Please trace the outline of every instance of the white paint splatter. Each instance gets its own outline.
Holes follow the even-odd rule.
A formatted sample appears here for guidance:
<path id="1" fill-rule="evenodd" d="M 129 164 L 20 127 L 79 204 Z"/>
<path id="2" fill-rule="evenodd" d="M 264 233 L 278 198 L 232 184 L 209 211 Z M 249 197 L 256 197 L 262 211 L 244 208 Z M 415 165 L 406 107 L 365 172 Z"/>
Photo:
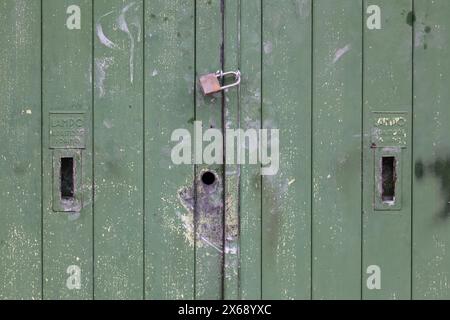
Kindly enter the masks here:
<path id="1" fill-rule="evenodd" d="M 222 250 L 217 246 L 207 239 L 206 237 L 202 236 L 199 238 L 205 243 L 209 245 L 213 248 L 217 250 L 218 252 L 223 253 L 223 250 Z"/>
<path id="2" fill-rule="evenodd" d="M 107 70 L 111 65 L 114 61 L 114 57 L 105 57 L 103 58 L 96 58 L 95 60 L 96 78 L 96 87 L 99 91 L 99 96 L 102 97 L 105 95 L 104 80 L 105 82 Z"/>
<path id="3" fill-rule="evenodd" d="M 308 17 L 310 13 L 310 11 L 309 6 L 307 0 L 298 0 L 297 2 L 298 12 L 299 16 L 303 18 Z"/>
<path id="4" fill-rule="evenodd" d="M 228 246 L 226 247 L 225 248 L 225 253 L 228 254 L 237 254 L 237 248 L 233 246 Z"/>
<path id="5" fill-rule="evenodd" d="M 113 126 L 112 122 L 109 120 L 105 119 L 103 122 L 104 126 L 109 129 L 111 129 Z"/>
<path id="6" fill-rule="evenodd" d="M 270 54 L 272 52 L 273 48 L 272 42 L 270 41 L 266 41 L 268 42 L 264 42 L 263 49 L 265 54 Z"/>
<path id="7" fill-rule="evenodd" d="M 335 56 L 333 60 L 333 63 L 335 63 L 345 54 L 351 49 L 350 45 L 349 44 L 344 47 L 337 50 L 335 54 Z"/>
<path id="8" fill-rule="evenodd" d="M 130 21 L 130 25 L 134 26 L 137 30 L 138 34 L 137 35 L 137 41 L 140 42 L 141 40 L 141 35 L 142 31 L 141 29 L 141 25 L 137 17 L 135 16 L 131 22 Z M 137 6 L 136 8 L 138 8 Z"/>
<path id="9" fill-rule="evenodd" d="M 135 42 L 134 38 L 129 29 L 128 24 L 125 18 L 125 15 L 130 8 L 136 3 L 132 2 L 124 7 L 121 11 L 121 13 L 118 17 L 117 19 L 117 23 L 119 27 L 119 29 L 127 34 L 130 40 L 130 59 L 129 63 L 130 69 L 130 82 L 133 83 L 134 77 L 134 56 Z"/>
<path id="10" fill-rule="evenodd" d="M 97 36 L 102 44 L 109 48 L 114 49 L 118 49 L 118 46 L 106 37 L 106 35 L 104 34 L 102 26 L 100 22 L 102 18 L 104 18 L 114 12 L 112 11 L 110 11 L 99 18 L 97 23 L 96 24 L 96 30 Z"/>
<path id="11" fill-rule="evenodd" d="M 153 69 L 152 75 L 153 77 L 157 75 L 158 75 L 158 71 L 155 69 L 154 71 Z"/>
<path id="12" fill-rule="evenodd" d="M 414 40 L 415 47 L 419 47 L 423 46 L 425 38 L 425 33 L 423 31 L 419 30 L 415 33 L 415 42 Z"/>

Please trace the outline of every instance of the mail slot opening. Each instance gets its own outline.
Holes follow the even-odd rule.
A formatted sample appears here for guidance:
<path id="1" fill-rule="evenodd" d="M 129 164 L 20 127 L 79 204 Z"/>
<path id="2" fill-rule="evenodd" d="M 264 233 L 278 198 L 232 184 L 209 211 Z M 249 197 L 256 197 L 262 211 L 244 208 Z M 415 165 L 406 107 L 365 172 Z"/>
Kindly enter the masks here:
<path id="1" fill-rule="evenodd" d="M 395 195 L 396 173 L 396 162 L 395 157 L 391 156 L 382 157 L 382 192 L 381 197 L 382 195 L 382 201 L 386 203 L 395 201 Z"/>
<path id="2" fill-rule="evenodd" d="M 62 199 L 68 199 L 74 197 L 74 161 L 73 157 L 61 157 L 60 178 L 60 190 Z"/>
<path id="3" fill-rule="evenodd" d="M 210 171 L 207 171 L 203 173 L 201 177 L 202 182 L 206 185 L 211 185 L 215 183 L 216 178 L 215 174 Z"/>

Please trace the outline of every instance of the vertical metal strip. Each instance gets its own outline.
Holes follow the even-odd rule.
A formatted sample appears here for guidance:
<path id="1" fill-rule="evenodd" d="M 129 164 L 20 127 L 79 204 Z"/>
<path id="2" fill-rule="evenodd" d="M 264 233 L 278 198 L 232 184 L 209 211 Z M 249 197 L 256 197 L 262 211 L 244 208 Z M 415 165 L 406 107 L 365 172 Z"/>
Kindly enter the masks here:
<path id="1" fill-rule="evenodd" d="M 311 171 L 310 180 L 310 185 L 312 188 L 314 180 L 313 165 L 313 140 L 314 132 L 313 121 L 314 111 L 313 107 L 314 103 L 314 43 L 314 1 L 311 1 L 311 63 L 311 75 L 310 73 L 311 90 L 310 94 L 311 96 L 311 102 L 310 106 L 311 110 L 310 115 L 310 173 Z M 313 224 L 313 205 L 314 195 L 311 191 L 310 198 L 310 214 L 311 218 L 310 229 L 310 299 L 313 299 Z"/>
<path id="2" fill-rule="evenodd" d="M 410 291 L 411 289 L 410 298 L 412 301 L 414 292 L 413 285 L 413 256 L 414 240 L 413 236 L 414 210 L 414 164 L 413 166 L 414 160 L 414 80 L 414 62 L 415 40 L 415 28 L 416 24 L 415 11 L 415 2 L 416 1 L 412 0 L 412 11 L 413 17 L 412 21 L 411 44 L 411 102 L 411 130 L 410 134 L 412 138 L 411 149 L 411 186 L 410 184 L 411 200 L 411 221 L 410 225 L 411 229 L 411 252 L 410 256 L 411 260 L 410 275 Z"/>
<path id="3" fill-rule="evenodd" d="M 360 139 L 361 143 L 361 188 L 360 201 L 361 205 L 360 230 L 360 237 L 361 246 L 360 248 L 361 252 L 360 256 L 361 262 L 361 269 L 360 273 L 361 281 L 361 291 L 360 293 L 362 301 L 363 297 L 363 281 L 364 277 L 363 266 L 363 219 L 364 209 L 363 205 L 364 185 L 364 78 L 365 74 L 364 65 L 364 49 L 365 45 L 364 41 L 365 25 L 365 0 L 361 0 L 362 2 L 361 22 L 362 36 L 361 47 L 362 45 L 361 64 L 362 62 L 361 71 L 361 135 Z"/>
<path id="4" fill-rule="evenodd" d="M 238 182 L 237 189 L 237 238 L 238 236 L 237 243 L 238 244 L 237 251 L 237 283 L 238 286 L 237 291 L 238 295 L 237 299 L 241 299 L 241 274 L 240 270 L 241 260 L 241 203 L 241 166 L 239 163 L 237 166 L 238 173 L 237 184 Z M 237 25 L 237 56 L 238 70 L 241 70 L 241 16 L 241 0 L 238 0 Z M 241 127 L 241 102 L 241 94 L 240 85 L 237 88 L 237 123 L 239 130 Z"/>
<path id="5" fill-rule="evenodd" d="M 146 145 L 145 141 L 146 131 L 146 123 L 145 100 L 145 94 L 146 78 L 145 74 L 146 66 L 145 62 L 146 62 L 145 50 L 146 44 L 146 33 L 145 12 L 146 8 L 145 6 L 146 0 L 142 0 L 142 39 L 143 43 L 142 48 L 142 54 L 143 52 L 142 60 L 143 66 L 142 71 L 143 75 L 142 94 L 142 101 L 143 105 L 142 112 L 142 145 L 143 153 L 142 151 L 143 163 L 143 191 L 142 204 L 143 208 L 142 223 L 143 232 L 142 236 L 143 254 L 143 294 L 142 296 L 144 301 L 146 298 L 146 277 L 145 273 L 146 267 L 146 252 L 145 239 L 146 207 L 146 180 Z"/>
<path id="6" fill-rule="evenodd" d="M 95 140 L 95 121 L 95 90 L 94 86 L 95 80 L 95 35 L 94 31 L 95 25 L 94 17 L 95 13 L 95 0 L 92 0 L 91 16 L 92 24 L 92 39 L 91 44 L 92 48 L 91 57 L 91 75 L 92 111 L 91 123 L 92 141 L 92 148 L 91 152 L 92 162 L 92 188 L 91 192 L 92 202 L 92 263 L 92 297 L 95 301 L 95 266 L 96 262 L 95 257 L 95 192 L 96 188 L 95 181 L 95 154 L 94 150 Z"/>
<path id="7" fill-rule="evenodd" d="M 222 246 L 223 250 L 222 255 L 222 267 L 221 265 L 222 279 L 221 298 L 223 301 L 225 294 L 224 292 L 225 288 L 225 247 L 226 223 L 226 188 L 227 184 L 226 177 L 226 163 L 225 159 L 226 151 L 226 144 L 223 140 L 223 170 L 222 174 L 223 188 L 222 199 L 223 203 L 222 210 Z M 224 70 L 225 66 L 225 54 L 224 50 L 225 46 L 225 0 L 220 0 L 221 20 L 221 37 L 220 54 L 220 58 L 221 70 Z M 225 94 L 222 90 L 221 94 L 222 124 L 221 128 L 222 132 L 222 136 L 224 140 L 226 130 L 225 107 L 226 109 L 225 100 Z M 221 84 L 223 86 L 223 78 Z"/>
<path id="8" fill-rule="evenodd" d="M 40 146 L 41 154 L 41 203 L 40 201 L 41 209 L 41 299 L 44 300 L 44 238 L 43 236 L 44 232 L 44 221 L 43 214 L 44 210 L 43 197 L 43 192 L 44 188 L 43 186 L 44 182 L 43 167 L 43 125 L 44 127 L 43 120 L 44 115 L 43 112 L 43 0 L 41 0 L 40 25 L 40 81 L 41 101 L 40 99 L 41 107 L 41 141 L 41 148 Z"/>
<path id="9" fill-rule="evenodd" d="M 263 283 L 263 256 L 262 252 L 263 238 L 263 177 L 264 176 L 260 175 L 260 206 L 261 210 L 260 215 L 261 219 L 260 220 L 260 245 L 261 243 L 260 268 L 261 272 L 260 279 L 261 286 L 260 299 L 263 300 L 263 290 L 264 292 Z M 260 102 L 261 106 L 260 119 L 260 129 L 264 128 L 263 127 L 263 101 L 264 97 L 263 82 L 263 77 L 264 73 L 263 68 L 263 55 L 261 54 L 260 68 L 261 72 L 260 85 L 260 95 L 261 93 Z M 264 29 L 263 25 L 264 17 L 264 0 L 260 0 L 261 14 L 260 45 L 260 51 L 262 54 L 264 47 L 264 37 L 263 33 Z M 259 165 L 262 167 L 262 164 Z"/>
<path id="10" fill-rule="evenodd" d="M 194 196 L 193 215 L 193 231 L 194 245 L 193 252 L 194 256 L 193 277 L 193 287 L 194 291 L 193 296 L 195 300 L 197 298 L 196 273 L 196 267 L 197 245 L 196 247 L 197 239 L 197 223 L 198 225 L 197 217 L 198 209 L 197 202 L 198 204 L 197 185 L 197 172 L 198 174 L 197 166 L 194 162 L 193 196 Z M 197 90 L 195 90 L 196 86 L 197 73 L 197 0 L 194 0 L 194 82 L 193 86 L 194 112 L 194 119 L 197 120 Z"/>

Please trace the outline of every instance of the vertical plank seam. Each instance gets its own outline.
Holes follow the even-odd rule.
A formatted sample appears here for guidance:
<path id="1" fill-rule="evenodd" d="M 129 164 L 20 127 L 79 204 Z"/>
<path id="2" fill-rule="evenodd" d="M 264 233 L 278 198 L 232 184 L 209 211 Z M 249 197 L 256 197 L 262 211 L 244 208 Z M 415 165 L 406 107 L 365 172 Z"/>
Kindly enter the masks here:
<path id="1" fill-rule="evenodd" d="M 194 238 L 193 255 L 193 300 L 196 300 L 197 293 L 196 278 L 196 272 L 197 240 L 197 209 L 198 211 L 197 202 L 198 197 L 197 194 L 197 166 L 194 161 L 193 170 L 193 182 L 194 194 L 193 227 L 194 234 L 193 237 Z M 193 71 L 194 75 L 193 86 L 193 93 L 194 119 L 197 120 L 197 92 L 196 88 L 197 66 L 197 0 L 194 0 L 194 66 Z"/>
<path id="2" fill-rule="evenodd" d="M 145 54 L 146 34 L 145 11 L 145 4 L 146 0 L 142 0 L 142 54 L 143 52 L 142 62 L 143 66 L 142 71 L 143 80 L 142 78 L 142 104 L 143 102 L 142 111 L 142 134 L 143 138 L 142 143 L 143 153 L 142 151 L 143 159 L 143 164 L 142 162 L 143 172 L 142 176 L 143 178 L 143 190 L 142 207 L 143 205 L 142 214 L 142 232 L 143 230 L 142 239 L 143 243 L 142 246 L 143 250 L 142 254 L 143 272 L 142 274 L 143 278 L 143 300 L 147 299 L 146 298 L 146 272 L 145 274 L 146 266 L 146 246 L 145 238 L 146 207 L 145 202 L 146 188 L 146 145 L 145 141 L 146 131 L 145 132 L 146 124 L 145 99 L 145 92 L 146 79 L 145 75 L 146 71 L 146 58 Z"/>
<path id="3" fill-rule="evenodd" d="M 314 97 L 314 36 L 314 1 L 311 1 L 311 40 L 310 80 L 311 84 L 310 93 L 311 97 L 310 98 L 310 139 L 310 300 L 313 300 L 313 235 L 313 222 L 314 220 L 313 209 L 314 191 L 313 186 L 314 180 L 313 169 L 314 171 L 313 162 L 313 143 L 314 129 L 313 125 Z"/>
<path id="4" fill-rule="evenodd" d="M 91 142 L 92 178 L 91 176 L 92 189 L 91 193 L 92 201 L 91 200 L 92 209 L 91 207 L 92 213 L 92 299 L 95 300 L 95 262 L 96 264 L 95 255 L 95 187 L 95 150 L 94 146 L 95 140 L 95 136 L 94 132 L 95 128 L 95 89 L 94 85 L 95 81 L 95 37 L 94 33 L 95 23 L 95 0 L 92 0 L 91 13 L 91 39 L 92 37 L 91 46 L 91 100 L 91 123 L 92 131 Z"/>
<path id="5" fill-rule="evenodd" d="M 237 227 L 237 267 L 237 279 L 236 298 L 240 300 L 242 298 L 241 291 L 241 226 L 241 164 L 238 164 L 237 171 L 238 169 L 237 186 Z M 239 71 L 241 68 L 241 0 L 238 0 L 237 9 L 238 11 L 236 20 L 237 26 L 237 67 Z M 237 125 L 240 130 L 241 127 L 241 110 L 240 106 L 241 96 L 241 88 L 239 85 L 237 88 Z"/>
<path id="6" fill-rule="evenodd" d="M 365 36 L 364 38 L 365 30 L 364 24 L 365 22 L 365 1 L 361 0 L 361 6 L 362 4 L 361 13 L 361 51 L 361 115 L 361 132 L 360 141 L 361 147 L 360 154 L 361 178 L 360 185 L 361 183 L 360 205 L 361 205 L 360 210 L 361 215 L 360 216 L 360 300 L 364 299 L 363 298 L 363 245 L 363 226 L 364 204 L 363 198 L 364 192 L 364 81 L 365 73 L 364 56 Z"/>
<path id="7" fill-rule="evenodd" d="M 415 46 L 415 30 L 416 22 L 415 24 L 417 18 L 415 14 L 415 2 L 416 1 L 412 0 L 412 13 L 413 17 L 412 21 L 411 44 L 411 134 L 411 151 L 410 180 L 411 188 L 410 192 L 411 210 L 411 218 L 410 223 L 411 233 L 410 260 L 411 258 L 410 279 L 410 300 L 413 300 L 413 252 L 414 240 L 413 236 L 414 228 L 413 230 L 414 207 L 413 208 L 414 201 L 413 197 L 414 183 L 414 165 L 413 167 L 414 159 L 414 78 L 414 62 L 415 54 L 414 56 Z"/>
<path id="8" fill-rule="evenodd" d="M 226 221 L 227 223 L 226 214 L 227 210 L 226 201 L 226 192 L 227 188 L 226 175 L 226 163 L 225 159 L 226 149 L 226 145 L 223 140 L 223 144 L 222 175 L 223 186 L 222 193 L 222 199 L 223 203 L 222 212 L 222 248 L 225 249 L 226 241 L 225 239 L 226 235 Z M 224 70 L 225 66 L 225 0 L 220 0 L 221 22 L 221 37 L 220 54 L 220 58 L 221 70 Z M 225 263 L 226 255 L 224 249 L 221 258 L 221 269 L 222 277 L 221 286 L 222 284 L 221 293 L 221 297 L 222 301 L 225 297 L 226 283 L 225 275 L 226 277 Z M 225 131 L 226 122 L 225 111 L 226 107 L 225 98 L 225 93 L 223 90 L 221 93 L 221 113 L 222 126 L 221 124 L 222 137 L 225 137 Z"/>
<path id="9" fill-rule="evenodd" d="M 263 127 L 263 99 L 264 95 L 263 86 L 263 64 L 264 60 L 263 55 L 263 43 L 264 37 L 263 33 L 264 29 L 263 27 L 264 13 L 264 0 L 260 0 L 261 13 L 260 26 L 260 50 L 261 54 L 260 65 L 260 70 L 261 74 L 260 81 L 260 129 L 264 128 Z M 263 298 L 263 249 L 263 206 L 263 176 L 260 169 L 260 295 L 261 301 Z M 262 169 L 262 164 L 260 164 L 260 168 Z"/>
<path id="10" fill-rule="evenodd" d="M 41 115 L 40 122 L 41 126 L 40 130 L 41 138 L 40 136 L 41 144 L 40 148 L 41 150 L 40 154 L 41 160 L 41 199 L 40 204 L 41 208 L 41 272 L 41 300 L 44 300 L 44 216 L 43 189 L 44 191 L 43 184 L 44 177 L 43 162 L 43 119 L 44 115 L 43 106 L 43 1 L 41 0 L 40 5 L 40 92 L 40 103 Z"/>

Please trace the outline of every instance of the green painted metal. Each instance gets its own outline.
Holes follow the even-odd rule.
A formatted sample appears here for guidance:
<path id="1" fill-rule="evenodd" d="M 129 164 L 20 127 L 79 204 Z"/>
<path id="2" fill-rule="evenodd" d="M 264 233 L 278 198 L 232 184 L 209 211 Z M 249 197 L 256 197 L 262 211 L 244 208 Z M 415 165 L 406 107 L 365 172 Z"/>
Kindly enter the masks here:
<path id="1" fill-rule="evenodd" d="M 8 0 L 0 2 L 0 26 L 2 30 L 0 34 L 0 102 L 0 168 L 1 175 L 0 192 L 0 299 L 42 299 L 41 229 L 42 225 L 41 214 L 41 69 L 40 61 L 41 57 L 41 9 L 39 1 L 15 0 Z"/>
<path id="2" fill-rule="evenodd" d="M 92 9 L 90 1 L 67 1 L 49 0 L 43 2 L 42 30 L 43 48 L 42 76 L 43 122 L 43 191 L 43 293 L 45 299 L 92 299 L 93 280 L 92 275 L 93 248 L 92 221 L 92 91 L 92 40 L 91 15 Z M 78 165 L 74 169 L 76 173 L 75 196 L 79 197 L 76 211 L 65 212 L 67 205 L 62 203 L 60 193 L 60 162 L 62 157 L 75 157 L 77 152 L 79 158 Z M 83 128 L 84 149 L 65 148 L 67 140 L 66 133 L 72 131 L 71 125 L 60 125 L 64 120 L 78 118 L 77 112 L 81 112 L 84 119 Z M 66 12 L 68 7 L 74 4 L 78 5 L 84 14 L 82 28 L 71 30 L 65 27 L 67 16 Z M 81 289 L 68 290 L 66 282 L 71 273 L 70 266 L 78 266 L 81 271 Z M 50 136 L 57 142 L 51 143 Z M 57 139 L 65 139 L 61 144 Z M 81 146 L 73 144 L 72 147 Z"/>
<path id="3" fill-rule="evenodd" d="M 145 249 L 146 299 L 160 298 L 169 299 L 194 299 L 194 245 L 195 241 L 193 221 L 194 181 L 194 165 L 173 166 L 170 157 L 171 133 L 178 128 L 184 128 L 193 134 L 195 73 L 194 49 L 195 45 L 195 2 L 180 0 L 174 1 L 159 0 L 145 2 L 145 122 Z"/>
<path id="4" fill-rule="evenodd" d="M 236 300 L 239 296 L 239 259 L 240 255 L 239 250 L 239 210 L 240 200 L 239 196 L 240 174 L 240 168 L 236 161 L 237 157 L 237 151 L 235 157 L 229 161 L 225 160 L 224 198 L 224 220 L 223 285 L 223 298 Z M 239 70 L 239 57 L 240 15 L 240 5 L 241 1 L 229 1 L 224 3 L 223 16 L 224 14 L 224 24 L 223 28 L 224 38 L 224 53 L 223 70 Z M 226 129 L 240 128 L 240 90 L 238 88 L 228 90 L 224 92 L 224 99 L 223 106 L 224 110 L 223 121 L 223 128 Z M 240 137 L 236 137 L 232 136 L 234 142 L 230 146 L 228 142 L 230 135 L 224 132 L 224 153 L 227 154 L 227 150 L 236 150 L 235 146 L 240 144 Z"/>
<path id="5" fill-rule="evenodd" d="M 144 158 L 143 145 L 143 40 L 142 36 L 143 16 L 143 1 L 95 0 L 93 9 L 95 29 L 94 48 L 94 112 L 93 116 L 94 166 L 94 283 L 94 299 L 142 299 L 144 291 L 143 250 L 144 211 L 143 162 Z"/>
<path id="6" fill-rule="evenodd" d="M 313 159 L 312 248 L 313 299 L 359 299 L 361 295 L 361 201 L 361 120 L 362 32 L 362 4 L 344 0 L 335 1 L 332 7 L 326 0 L 314 1 L 313 86 L 312 155 Z"/>
<path id="7" fill-rule="evenodd" d="M 195 299 L 219 299 L 223 297 L 222 269 L 223 259 L 223 218 L 224 208 L 223 204 L 224 194 L 224 172 L 223 165 L 216 165 L 208 166 L 204 164 L 196 164 L 195 169 L 195 193 L 194 218 L 195 240 Z M 223 43 L 223 20 L 221 1 L 196 0 L 196 41 L 195 46 L 196 58 L 196 75 L 200 75 L 210 73 L 222 68 L 222 59 L 221 50 Z M 197 132 L 204 131 L 210 128 L 222 129 L 222 92 L 211 96 L 204 97 L 197 85 L 195 99 L 195 119 L 199 123 Z M 202 181 L 202 176 L 207 170 L 215 175 L 215 183 L 207 187 Z M 194 146 L 194 157 L 204 150 Z M 211 140 L 216 139 L 212 136 Z"/>
<path id="8" fill-rule="evenodd" d="M 261 257 L 262 251 L 261 217 L 262 212 L 261 208 L 262 202 L 260 166 L 248 164 L 241 164 L 240 169 L 239 216 L 239 299 L 260 299 L 262 295 Z M 240 87 L 239 113 L 240 119 L 240 127 L 244 130 L 261 128 L 262 68 L 262 39 L 261 35 L 262 19 L 262 7 L 260 1 L 244 1 L 240 0 L 240 48 L 239 67 L 242 73 L 242 83 Z"/>
<path id="9" fill-rule="evenodd" d="M 221 0 L 53 0 L 19 1 L 5 0 L 0 3 L 0 169 L 3 178 L 0 188 L 0 299 L 449 299 L 448 164 L 449 40 L 449 1 L 403 0 L 298 0 L 279 2 L 264 0 L 233 1 Z M 226 129 L 279 129 L 280 167 L 274 175 L 261 176 L 261 164 L 236 164 L 236 148 L 233 160 L 227 156 L 233 136 Z M 198 84 L 199 76 L 221 69 L 242 71 L 241 86 L 204 97 Z M 191 163 L 178 165 L 172 162 L 172 149 L 179 141 L 191 138 Z M 215 156 L 223 162 L 209 165 L 195 159 L 212 151 L 206 148 L 214 138 L 224 145 Z M 207 138 L 211 128 L 219 128 L 226 138 L 212 136 L 199 147 L 194 141 L 200 131 Z M 184 129 L 182 136 L 173 134 L 176 129 Z"/>
<path id="10" fill-rule="evenodd" d="M 266 0 L 262 4 L 263 19 L 262 24 L 263 57 L 262 62 L 262 128 L 276 128 L 280 130 L 279 146 L 280 166 L 278 174 L 270 176 L 262 176 L 262 297 L 266 299 L 309 299 L 311 295 L 311 60 L 311 38 L 312 34 L 311 1 L 299 1 L 287 2 L 281 6 L 276 2 Z"/>
<path id="11" fill-rule="evenodd" d="M 450 96 L 448 85 L 450 74 L 450 45 L 448 41 L 450 2 L 442 0 L 432 2 L 428 1 L 416 0 L 414 4 L 416 19 L 414 31 L 414 112 L 413 163 L 414 168 L 413 185 L 413 231 L 412 298 L 417 299 L 450 299 L 450 293 L 448 283 L 450 262 L 446 248 L 450 245 L 448 184 L 449 170 L 448 164 L 450 146 L 449 139 L 449 126 L 450 112 L 449 108 Z"/>
<path id="12" fill-rule="evenodd" d="M 370 30 L 366 27 L 364 31 L 363 48 L 364 69 L 363 82 L 363 112 L 364 116 L 363 163 L 363 260 L 362 264 L 363 282 L 363 299 L 409 299 L 411 295 L 411 137 L 412 87 L 412 0 L 391 1 L 384 0 L 376 2 L 382 8 L 381 29 Z M 401 208 L 393 210 L 388 208 L 376 211 L 375 206 L 381 195 L 376 191 L 380 186 L 376 184 L 376 168 L 381 160 L 380 154 L 391 147 L 400 149 L 401 154 L 396 160 L 401 162 L 402 178 L 395 182 L 402 185 L 401 201 L 396 199 Z M 381 289 L 369 290 L 366 284 L 371 270 L 370 266 L 376 266 L 381 269 L 382 279 Z M 397 135 L 406 135 L 406 148 L 399 147 L 395 142 L 384 144 L 381 143 Z M 406 132 L 401 131 L 398 126 L 390 121 L 397 118 L 399 112 L 404 112 Z M 365 9 L 371 3 L 364 1 Z M 383 124 L 377 127 L 380 120 Z M 384 119 L 388 119 L 385 126 Z"/>

